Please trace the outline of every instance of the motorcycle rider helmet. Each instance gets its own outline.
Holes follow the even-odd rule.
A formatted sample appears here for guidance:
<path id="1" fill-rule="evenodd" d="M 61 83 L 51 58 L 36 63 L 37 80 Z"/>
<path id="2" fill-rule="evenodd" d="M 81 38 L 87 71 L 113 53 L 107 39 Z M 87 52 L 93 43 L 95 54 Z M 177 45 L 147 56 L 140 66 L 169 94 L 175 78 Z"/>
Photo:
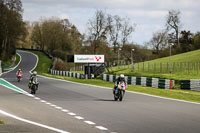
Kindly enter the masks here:
<path id="1" fill-rule="evenodd" d="M 21 71 L 21 69 L 18 70 Z"/>
<path id="2" fill-rule="evenodd" d="M 124 80 L 125 77 L 124 74 L 120 74 L 120 79 L 123 80 Z"/>
<path id="3" fill-rule="evenodd" d="M 37 72 L 35 70 L 33 73 L 34 76 L 37 76 Z"/>

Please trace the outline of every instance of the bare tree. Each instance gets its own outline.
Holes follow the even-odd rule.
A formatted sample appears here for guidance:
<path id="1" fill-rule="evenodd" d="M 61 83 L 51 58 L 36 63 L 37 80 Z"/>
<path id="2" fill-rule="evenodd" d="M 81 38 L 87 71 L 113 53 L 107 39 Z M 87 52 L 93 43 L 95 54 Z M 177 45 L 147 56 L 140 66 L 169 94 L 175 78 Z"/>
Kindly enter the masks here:
<path id="1" fill-rule="evenodd" d="M 154 53 L 159 54 L 160 50 L 162 50 L 168 46 L 167 43 L 168 45 L 167 40 L 167 32 L 165 31 L 159 31 L 155 33 L 154 32 L 152 39 L 151 39 L 149 43 L 148 41 L 148 45 L 153 48 L 156 52 Z"/>
<path id="2" fill-rule="evenodd" d="M 122 25 L 123 25 L 122 28 L 122 45 L 125 45 L 127 42 L 129 37 L 135 29 L 136 24 L 135 26 L 135 24 L 133 25 L 130 24 L 130 19 L 128 18 L 124 18 Z"/>
<path id="3" fill-rule="evenodd" d="M 114 53 L 116 53 L 116 48 L 119 47 L 119 41 L 120 35 L 122 28 L 122 19 L 121 17 L 116 15 L 114 16 L 108 15 L 108 19 L 107 22 L 108 20 L 108 25 L 110 40 L 110 42 L 114 49 Z"/>
<path id="4" fill-rule="evenodd" d="M 172 33 L 169 34 L 169 38 L 172 42 L 174 40 L 178 47 L 180 47 L 179 42 L 179 32 L 181 27 L 180 16 L 181 12 L 177 10 L 170 10 L 167 16 L 166 21 L 167 19 L 166 27 L 167 31 L 173 30 Z"/>
<path id="5" fill-rule="evenodd" d="M 106 40 L 106 36 L 108 28 L 107 27 L 106 16 L 105 12 L 104 12 L 101 10 L 97 10 L 93 19 L 88 21 L 89 28 L 88 26 L 89 32 L 89 37 L 91 41 L 91 45 L 93 48 L 93 53 L 96 54 L 97 50 L 97 49 L 101 43 L 101 42 Z"/>

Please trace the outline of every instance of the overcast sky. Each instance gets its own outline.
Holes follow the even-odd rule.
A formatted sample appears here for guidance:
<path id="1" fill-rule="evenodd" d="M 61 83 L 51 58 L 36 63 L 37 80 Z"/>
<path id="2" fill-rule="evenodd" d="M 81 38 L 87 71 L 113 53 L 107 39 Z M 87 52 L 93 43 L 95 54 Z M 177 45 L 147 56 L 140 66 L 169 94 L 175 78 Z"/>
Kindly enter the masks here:
<path id="1" fill-rule="evenodd" d="M 199 6 L 200 4 L 200 0 L 22 0 L 24 11 L 23 16 L 24 20 L 31 21 L 38 21 L 41 17 L 48 18 L 54 16 L 58 17 L 62 19 L 67 18 L 78 28 L 81 33 L 85 33 L 87 29 L 86 25 L 89 19 L 93 17 L 96 10 L 99 9 L 106 10 L 106 13 L 114 15 L 118 15 L 122 17 L 128 17 L 131 19 L 131 23 L 136 24 L 136 28 L 135 32 L 131 35 L 131 40 L 136 43 L 141 44 L 150 40 L 153 32 L 164 29 L 167 15 L 169 10 L 173 9 L 175 10 L 179 10 L 181 13 L 182 30 L 189 30 L 194 33 L 200 30 L 200 10 Z"/>

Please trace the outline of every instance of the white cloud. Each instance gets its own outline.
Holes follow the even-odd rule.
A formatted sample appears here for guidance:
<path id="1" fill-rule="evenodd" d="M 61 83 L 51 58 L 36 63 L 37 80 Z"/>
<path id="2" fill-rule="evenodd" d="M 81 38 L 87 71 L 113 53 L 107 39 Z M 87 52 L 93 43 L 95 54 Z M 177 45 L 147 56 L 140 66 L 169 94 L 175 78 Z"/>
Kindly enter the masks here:
<path id="1" fill-rule="evenodd" d="M 95 0 L 22 0 L 24 10 L 24 14 L 23 16 L 25 20 L 35 21 L 40 19 L 42 16 L 47 18 L 53 16 L 57 16 L 62 19 L 67 17 L 71 22 L 77 26 L 79 30 L 83 33 L 86 31 L 86 24 L 88 20 L 92 18 L 96 9 L 106 9 L 107 13 L 124 17 L 129 17 L 133 23 L 137 24 L 136 30 L 133 35 L 133 41 L 140 43 L 147 41 L 151 38 L 153 32 L 160 29 L 164 28 L 165 22 L 165 17 L 168 13 L 168 10 L 172 9 L 181 10 L 181 21 L 183 25 L 182 29 L 190 30 L 193 32 L 200 30 L 200 25 L 198 24 L 200 21 L 200 16 L 199 14 L 200 10 L 199 6 L 200 4 L 200 0 L 103 0 L 99 1 Z"/>
<path id="2" fill-rule="evenodd" d="M 60 14 L 59 17 L 61 19 L 69 19 L 69 16 L 66 14 Z"/>

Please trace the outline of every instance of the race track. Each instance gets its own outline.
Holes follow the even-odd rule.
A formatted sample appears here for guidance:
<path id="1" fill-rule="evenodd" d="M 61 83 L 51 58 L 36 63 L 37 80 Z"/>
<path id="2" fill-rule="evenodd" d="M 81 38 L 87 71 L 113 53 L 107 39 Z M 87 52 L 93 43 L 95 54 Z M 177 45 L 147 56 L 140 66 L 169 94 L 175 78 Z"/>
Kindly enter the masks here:
<path id="1" fill-rule="evenodd" d="M 38 79 L 40 83 L 36 96 L 46 102 L 38 101 L 31 97 L 17 93 L 0 86 L 0 100 L 4 102 L 0 102 L 0 109 L 24 118 L 57 128 L 66 131 L 73 133 L 105 132 L 128 133 L 190 133 L 200 133 L 200 105 L 196 104 L 170 100 L 126 92 L 124 101 L 120 102 L 113 101 L 113 97 L 111 89 L 91 86 L 78 84 L 65 81 L 51 79 L 49 78 L 39 77 Z M 29 71 L 33 69 L 38 59 L 32 54 L 26 52 L 18 51 L 22 58 L 20 65 L 14 70 L 1 76 L 6 80 L 24 90 L 30 92 L 27 86 L 29 77 L 30 76 Z M 18 68 L 23 70 L 23 79 L 20 83 L 16 81 L 15 74 Z M 38 127 L 38 132 L 52 132 L 52 131 Z M 20 122 L 19 125 L 23 125 L 20 129 L 24 129 L 32 131 L 33 127 L 29 129 Z M 75 115 L 66 114 L 61 110 L 67 110 Z M 53 108 L 45 102 L 55 105 L 61 108 Z M 83 120 L 76 119 L 77 116 L 82 116 Z M 1 95 L 5 93 L 7 95 Z"/>

